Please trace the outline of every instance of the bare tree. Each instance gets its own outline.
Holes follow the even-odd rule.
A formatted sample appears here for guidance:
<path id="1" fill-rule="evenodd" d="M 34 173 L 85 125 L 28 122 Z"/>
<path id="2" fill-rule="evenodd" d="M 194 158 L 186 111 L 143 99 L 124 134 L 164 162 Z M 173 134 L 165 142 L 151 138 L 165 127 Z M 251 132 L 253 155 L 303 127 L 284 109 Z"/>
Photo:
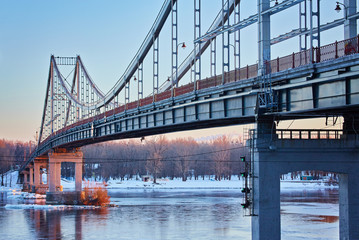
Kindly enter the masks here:
<path id="1" fill-rule="evenodd" d="M 161 136 L 155 138 L 155 139 L 147 141 L 147 143 L 149 147 L 149 156 L 146 163 L 146 170 L 152 174 L 153 176 L 153 183 L 156 183 L 158 175 L 162 169 L 163 164 L 162 159 L 163 161 L 164 154 L 168 147 L 168 142 L 165 136 L 161 135 Z"/>
<path id="2" fill-rule="evenodd" d="M 230 150 L 229 152 L 230 143 L 229 140 L 227 136 L 223 136 L 216 139 L 212 142 L 213 148 L 216 151 L 212 154 L 214 165 L 214 167 L 215 179 L 220 181 L 223 177 L 224 175 L 228 173 L 229 169 Z"/>
<path id="3" fill-rule="evenodd" d="M 191 138 L 187 138 L 189 139 L 177 139 L 173 141 L 171 145 L 174 146 L 176 155 L 178 159 L 176 157 L 175 163 L 175 167 L 178 174 L 182 178 L 182 182 L 187 180 L 188 173 L 190 169 L 190 155 L 195 151 L 197 147 L 197 143 Z"/>
<path id="4" fill-rule="evenodd" d="M 13 165 L 14 159 L 13 154 L 14 154 L 12 150 L 14 149 L 14 144 L 10 142 L 8 142 L 4 140 L 0 140 L 0 166 L 1 182 L 1 186 L 4 186 L 4 177 L 7 171 L 10 170 L 12 165 Z"/>

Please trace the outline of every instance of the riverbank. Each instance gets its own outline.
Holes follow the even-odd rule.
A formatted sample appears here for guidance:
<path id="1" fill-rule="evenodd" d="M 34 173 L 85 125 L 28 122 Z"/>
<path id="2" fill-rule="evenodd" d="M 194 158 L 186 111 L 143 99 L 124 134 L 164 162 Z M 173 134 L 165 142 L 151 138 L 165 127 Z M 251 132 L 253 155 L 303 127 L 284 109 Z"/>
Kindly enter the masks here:
<path id="1" fill-rule="evenodd" d="M 131 179 L 122 181 L 118 179 L 111 179 L 105 183 L 101 182 L 96 182 L 88 180 L 83 182 L 83 186 L 104 185 L 109 190 L 114 191 L 118 190 L 135 189 L 142 190 L 150 189 L 157 190 L 155 189 L 169 190 L 173 189 L 184 190 L 214 190 L 225 189 L 240 190 L 244 185 L 243 179 L 238 179 L 238 176 L 234 176 L 229 180 L 214 181 L 214 177 L 205 177 L 205 179 L 201 178 L 197 180 L 191 179 L 184 181 L 180 178 L 176 178 L 172 180 L 166 178 L 162 179 L 157 179 L 157 184 L 150 181 L 146 182 L 140 179 Z M 281 191 L 293 191 L 338 188 L 338 185 L 326 180 L 302 180 L 296 179 L 292 180 L 287 178 L 285 180 L 281 180 Z M 44 195 L 21 192 L 22 184 L 16 184 L 17 180 L 17 172 L 10 172 L 6 180 L 7 187 L 3 186 L 0 187 L 0 192 L 8 192 L 7 196 L 12 198 L 19 197 L 26 199 L 39 198 L 44 198 Z M 72 180 L 62 179 L 61 181 L 64 191 L 73 191 L 75 188 L 75 182 Z M 45 183 L 46 179 L 44 179 Z"/>

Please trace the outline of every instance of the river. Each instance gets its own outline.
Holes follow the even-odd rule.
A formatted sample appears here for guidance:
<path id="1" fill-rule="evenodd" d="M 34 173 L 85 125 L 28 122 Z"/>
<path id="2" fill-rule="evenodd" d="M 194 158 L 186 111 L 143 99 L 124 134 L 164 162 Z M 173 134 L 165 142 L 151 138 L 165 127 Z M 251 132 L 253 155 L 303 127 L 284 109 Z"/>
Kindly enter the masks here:
<path id="1" fill-rule="evenodd" d="M 251 239 L 251 218 L 246 216 L 241 206 L 242 196 L 239 190 L 231 190 L 110 190 L 111 202 L 118 205 L 118 208 L 91 209 L 68 209 L 62 210 L 44 209 L 9 209 L 3 206 L 7 204 L 21 204 L 34 202 L 19 200 L 8 200 L 5 194 L 0 194 L 0 239 L 182 239 Z M 338 205 L 338 189 L 324 189 L 322 190 L 300 190 L 286 191 L 281 193 L 281 217 L 282 239 L 299 239 L 326 240 L 339 238 Z M 38 204 L 45 204 L 40 200 Z"/>

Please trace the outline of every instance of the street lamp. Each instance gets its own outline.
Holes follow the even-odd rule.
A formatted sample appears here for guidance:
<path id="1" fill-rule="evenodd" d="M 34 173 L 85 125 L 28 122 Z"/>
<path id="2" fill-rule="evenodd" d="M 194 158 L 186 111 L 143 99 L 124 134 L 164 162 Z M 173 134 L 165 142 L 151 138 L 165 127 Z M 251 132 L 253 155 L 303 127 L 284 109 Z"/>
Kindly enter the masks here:
<path id="1" fill-rule="evenodd" d="M 182 42 L 178 44 L 177 47 L 177 51 L 179 46 L 179 45 L 183 45 L 181 46 L 183 49 L 186 48 L 185 42 Z"/>
<path id="2" fill-rule="evenodd" d="M 176 51 L 176 64 L 175 69 L 176 73 L 175 74 L 175 78 L 177 82 L 176 84 L 178 87 L 178 68 L 177 64 L 178 60 L 177 61 L 178 57 L 178 48 L 181 44 L 183 49 L 186 48 L 185 42 L 180 42 L 182 43 L 177 44 Z M 174 95 L 174 82 L 173 73 L 171 77 L 172 78 L 171 85 L 171 97 L 175 96 Z"/>
<path id="3" fill-rule="evenodd" d="M 345 4 L 338 2 L 336 2 L 336 8 L 334 10 L 338 12 L 338 13 L 342 10 L 340 6 L 341 4 L 344 8 L 344 18 L 347 19 L 347 6 Z"/>

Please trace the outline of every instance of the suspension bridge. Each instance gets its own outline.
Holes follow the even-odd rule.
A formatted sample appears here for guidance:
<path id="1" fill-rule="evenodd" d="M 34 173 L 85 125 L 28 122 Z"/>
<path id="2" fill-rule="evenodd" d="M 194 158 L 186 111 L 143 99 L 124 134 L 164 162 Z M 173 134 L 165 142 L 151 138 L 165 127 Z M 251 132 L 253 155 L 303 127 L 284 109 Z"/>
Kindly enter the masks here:
<path id="1" fill-rule="evenodd" d="M 337 3 L 337 10 L 345 11 L 344 17 L 324 24 L 320 22 L 320 0 L 258 0 L 258 13 L 241 20 L 241 2 L 237 0 L 222 0 L 221 8 L 209 28 L 202 32 L 201 19 L 201 0 L 194 0 L 193 50 L 182 63 L 178 64 L 178 49 L 186 44 L 178 39 L 178 4 L 176 0 L 165 0 L 155 21 L 137 52 L 121 77 L 107 94 L 101 91 L 89 74 L 80 56 L 70 57 L 51 57 L 38 145 L 21 169 L 21 180 L 30 191 L 48 190 L 48 201 L 56 200 L 60 181 L 61 162 L 76 162 L 76 191 L 81 191 L 83 155 L 80 148 L 85 145 L 112 140 L 133 138 L 171 132 L 250 123 L 255 124 L 248 142 L 251 152 L 241 160 L 246 161 L 246 186 L 243 205 L 252 219 L 252 239 L 280 239 L 280 174 L 304 170 L 320 170 L 340 173 L 340 239 L 359 239 L 359 231 L 357 227 L 359 216 L 358 136 L 359 126 L 359 39 L 357 35 L 357 21 L 359 17 L 355 0 L 346 0 L 342 3 Z M 293 130 L 284 131 L 275 128 L 275 121 L 338 116 L 344 117 L 343 128 L 335 131 Z M 254 24 L 258 25 L 258 62 L 252 65 L 240 66 L 241 30 Z M 276 37 L 271 37 L 271 16 L 291 8 L 299 8 L 299 28 Z M 170 76 L 165 79 L 160 79 L 159 37 L 166 22 L 171 26 L 171 59 Z M 293 37 L 299 38 L 299 51 L 289 55 L 276 58 L 271 58 L 271 47 Z M 322 32 L 343 25 L 344 40 L 321 46 L 320 36 Z M 204 76 L 202 61 L 207 51 L 209 58 L 209 76 Z M 48 186 L 42 183 L 40 178 L 41 168 L 47 168 Z M 150 59 L 152 67 L 152 78 L 143 67 L 145 59 Z M 152 85 L 151 93 L 145 95 L 144 83 Z M 62 69 L 71 69 L 70 75 L 63 75 Z"/>

